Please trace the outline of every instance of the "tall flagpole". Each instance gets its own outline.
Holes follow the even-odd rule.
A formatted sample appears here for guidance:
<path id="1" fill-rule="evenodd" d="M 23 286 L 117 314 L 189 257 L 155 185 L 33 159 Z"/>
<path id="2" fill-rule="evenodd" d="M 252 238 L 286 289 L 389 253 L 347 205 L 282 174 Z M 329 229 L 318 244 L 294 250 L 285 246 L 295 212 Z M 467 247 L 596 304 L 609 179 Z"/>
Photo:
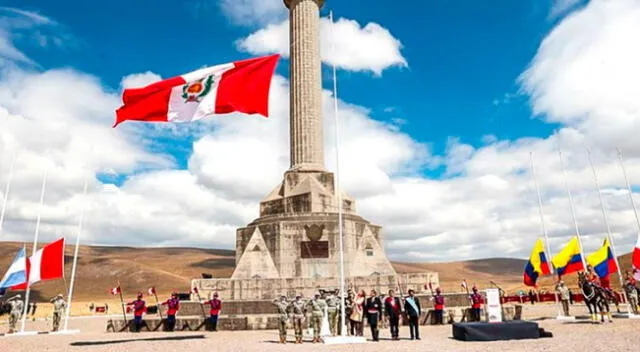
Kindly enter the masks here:
<path id="1" fill-rule="evenodd" d="M 607 236 L 618 271 L 619 279 L 620 283 L 623 294 L 628 307 L 628 313 L 632 315 L 632 310 L 626 295 L 624 288 L 623 278 L 621 270 L 613 241 L 612 236 L 610 225 L 607 214 L 605 206 L 604 198 L 603 198 L 597 172 L 592 159 L 591 151 L 587 149 L 590 164 L 594 177 L 594 179 L 600 203 L 604 221 L 607 231 Z"/>
<path id="2" fill-rule="evenodd" d="M 533 158 L 533 154 L 534 153 L 530 152 L 530 164 L 532 173 L 532 177 L 534 182 L 537 195 L 539 213 L 541 224 L 541 228 L 545 239 L 546 249 L 548 254 L 549 266 L 552 276 L 554 273 L 554 268 L 551 262 L 551 251 L 548 237 L 548 233 L 546 229 L 542 201 L 538 183 L 536 171 Z"/>
<path id="3" fill-rule="evenodd" d="M 4 223 L 5 213 L 8 201 L 8 198 L 10 190 L 13 172 L 14 170 L 16 155 L 16 151 L 14 150 L 11 162 L 6 186 L 5 191 L 3 195 L 3 202 L 2 207 L 0 211 L 0 235 L 2 234 Z"/>
<path id="4" fill-rule="evenodd" d="M 334 62 L 333 67 L 333 83 L 334 105 L 335 140 L 336 174 L 336 179 L 335 192 L 338 205 L 338 219 L 340 262 L 340 271 L 341 321 L 341 330 L 340 335 L 344 337 L 348 334 L 346 332 L 345 309 L 344 305 L 345 299 L 345 288 L 344 257 L 343 208 L 340 184 L 340 172 L 339 143 L 339 120 L 338 115 L 337 80 L 336 66 Z M 333 36 L 333 13 L 331 10 L 329 15 L 331 24 L 331 36 Z M 332 40 L 332 49 L 335 50 L 335 45 Z"/>
<path id="5" fill-rule="evenodd" d="M 70 313 L 72 305 L 72 301 L 76 274 L 77 263 L 79 251 L 80 240 L 82 232 L 84 215 L 85 211 L 86 201 L 86 197 L 88 185 L 87 177 L 84 182 L 82 202 L 80 215 L 78 225 L 78 230 L 76 240 L 73 263 L 70 283 L 68 297 L 68 302 L 67 306 L 64 326 L 63 331 L 67 331 Z"/>
<path id="6" fill-rule="evenodd" d="M 562 152 L 560 150 L 559 154 L 560 164 L 567 192 L 574 224 L 580 247 L 580 252 L 584 271 L 587 267 L 586 260 L 584 253 L 584 248 L 581 237 L 579 229 L 576 215 L 572 196 L 565 170 L 562 156 Z"/>
<path id="7" fill-rule="evenodd" d="M 48 164 L 45 168 L 42 185 L 39 206 L 37 216 L 37 220 L 35 230 L 33 246 L 32 251 L 32 256 L 36 254 L 37 248 L 38 240 L 41 217 L 42 210 L 45 192 L 48 173 Z M 24 332 L 29 302 L 30 290 L 30 284 L 28 279 L 27 284 L 25 299 L 24 310 L 22 318 L 21 327 L 21 333 Z"/>
<path id="8" fill-rule="evenodd" d="M 638 216 L 637 208 L 636 207 L 630 182 L 629 181 L 624 162 L 622 154 L 619 148 L 615 148 L 617 149 L 618 156 L 623 173 L 628 192 L 629 198 L 635 215 L 636 221 L 638 228 L 639 234 L 640 236 L 640 219 Z"/>

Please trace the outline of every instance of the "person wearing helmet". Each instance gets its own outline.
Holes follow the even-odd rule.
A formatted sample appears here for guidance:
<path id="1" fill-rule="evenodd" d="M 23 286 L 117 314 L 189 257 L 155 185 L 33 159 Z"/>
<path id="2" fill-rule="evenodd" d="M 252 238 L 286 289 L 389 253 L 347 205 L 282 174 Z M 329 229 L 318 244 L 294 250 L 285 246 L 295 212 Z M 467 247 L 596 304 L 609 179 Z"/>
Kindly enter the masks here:
<path id="1" fill-rule="evenodd" d="M 481 294 L 478 292 L 478 288 L 474 285 L 472 289 L 473 293 L 470 296 L 471 304 L 472 302 L 471 309 L 471 315 L 472 321 L 476 321 L 479 322 L 480 320 L 480 313 L 482 306 L 483 302 L 483 298 Z"/>
<path id="2" fill-rule="evenodd" d="M 143 315 L 146 311 L 146 302 L 142 299 L 143 295 L 140 291 L 137 296 L 137 299 L 131 302 L 127 303 L 127 306 L 132 306 L 134 313 L 134 322 L 135 332 L 140 332 L 143 323 L 142 319 Z"/>
<path id="3" fill-rule="evenodd" d="M 177 293 L 174 291 L 169 299 L 161 304 L 163 306 L 167 305 L 167 320 L 166 331 L 174 331 L 176 323 L 176 315 L 180 308 L 180 304 Z"/>
<path id="4" fill-rule="evenodd" d="M 50 300 L 54 307 L 52 319 L 52 325 L 53 323 L 52 330 L 53 332 L 58 331 L 61 318 L 62 315 L 67 306 L 62 294 L 58 294 L 58 295 Z"/>
<path id="5" fill-rule="evenodd" d="M 217 332 L 217 324 L 219 315 L 222 307 L 222 303 L 219 297 L 218 292 L 213 292 L 212 299 L 203 303 L 205 305 L 210 305 L 210 319 L 209 321 L 211 325 L 211 331 Z"/>
<path id="6" fill-rule="evenodd" d="M 24 308 L 24 303 L 22 299 L 20 294 L 15 295 L 17 296 L 12 297 L 9 301 L 11 308 L 9 319 L 9 329 L 8 333 L 15 333 L 15 327 L 17 322 L 22 316 Z"/>
<path id="7" fill-rule="evenodd" d="M 445 304 L 445 300 L 444 295 L 443 297 L 440 287 L 436 288 L 435 294 L 433 295 L 434 309 L 435 324 L 443 325 L 444 324 L 443 315 Z"/>

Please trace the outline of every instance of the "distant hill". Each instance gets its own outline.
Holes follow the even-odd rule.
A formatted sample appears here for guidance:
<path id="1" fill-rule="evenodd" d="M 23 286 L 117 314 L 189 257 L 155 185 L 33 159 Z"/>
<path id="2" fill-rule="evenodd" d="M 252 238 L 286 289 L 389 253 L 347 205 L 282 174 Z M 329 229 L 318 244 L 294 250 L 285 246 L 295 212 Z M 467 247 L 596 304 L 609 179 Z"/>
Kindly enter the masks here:
<path id="1" fill-rule="evenodd" d="M 159 294 L 165 295 L 174 290 L 181 292 L 188 292 L 191 279 L 201 277 L 201 273 L 207 273 L 219 278 L 231 277 L 235 264 L 235 251 L 229 250 L 186 248 L 143 248 L 92 246 L 81 246 L 78 267 L 77 283 L 74 295 L 78 300 L 92 300 L 109 299 L 108 290 L 117 285 L 116 280 L 120 281 L 123 291 L 129 297 L 140 291 L 146 292 L 148 287 L 155 286 Z M 465 278 L 470 285 L 476 283 L 482 287 L 489 287 L 492 281 L 510 293 L 522 288 L 522 276 L 526 260 L 510 258 L 490 258 L 477 260 L 441 263 L 423 263 L 393 262 L 394 269 L 400 273 L 431 271 L 438 272 L 442 288 L 448 292 L 459 292 L 461 288 L 460 283 Z M 38 300 L 47 299 L 58 293 L 66 293 L 70 278 L 73 257 L 73 246 L 67 246 L 65 254 L 65 263 L 66 279 L 39 283 L 34 286 L 33 293 Z M 0 242 L 0 272 L 2 276 L 22 243 Z M 622 268 L 628 268 L 631 264 L 631 254 L 626 254 L 620 257 Z M 547 277 L 540 280 L 540 286 L 549 288 L 552 284 L 552 277 Z M 575 278 L 570 276 L 565 280 L 573 286 Z M 611 282 L 617 286 L 617 276 Z"/>

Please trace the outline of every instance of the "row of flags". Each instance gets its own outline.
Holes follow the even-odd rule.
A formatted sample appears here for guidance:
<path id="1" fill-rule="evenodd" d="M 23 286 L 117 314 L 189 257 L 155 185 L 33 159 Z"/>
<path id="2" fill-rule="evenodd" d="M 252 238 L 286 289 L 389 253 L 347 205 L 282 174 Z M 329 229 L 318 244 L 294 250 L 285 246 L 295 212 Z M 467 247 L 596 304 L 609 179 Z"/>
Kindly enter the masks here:
<path id="1" fill-rule="evenodd" d="M 0 282 L 0 289 L 4 290 L 8 289 L 13 290 L 24 290 L 29 286 L 40 281 L 64 278 L 64 238 L 60 239 L 45 246 L 37 251 L 30 257 L 26 257 L 26 251 L 24 247 L 19 250 L 9 268 Z"/>
<path id="2" fill-rule="evenodd" d="M 559 277 L 572 273 L 585 270 L 580 244 L 577 236 L 574 236 L 560 252 L 551 260 L 551 264 Z M 538 239 L 535 244 L 531 254 L 530 258 L 525 267 L 524 274 L 524 284 L 527 286 L 536 286 L 537 281 L 540 276 L 551 274 L 551 269 L 544 250 L 542 239 Z M 607 279 L 609 275 L 618 271 L 617 263 L 610 246 L 608 239 L 605 239 L 601 248 L 587 256 L 586 262 L 593 267 L 595 272 L 599 278 Z M 634 250 L 634 267 L 635 265 L 636 253 Z"/>

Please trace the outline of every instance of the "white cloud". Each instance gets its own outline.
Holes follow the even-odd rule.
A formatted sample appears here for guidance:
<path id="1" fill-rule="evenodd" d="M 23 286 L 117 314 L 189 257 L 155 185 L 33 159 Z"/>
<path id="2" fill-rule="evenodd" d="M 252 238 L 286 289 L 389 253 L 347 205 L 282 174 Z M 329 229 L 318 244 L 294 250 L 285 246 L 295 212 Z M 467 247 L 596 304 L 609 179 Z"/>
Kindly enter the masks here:
<path id="1" fill-rule="evenodd" d="M 136 88 L 143 87 L 161 80 L 162 77 L 150 71 L 147 71 L 142 73 L 136 73 L 125 76 L 121 81 L 121 88 Z"/>
<path id="2" fill-rule="evenodd" d="M 589 0 L 553 0 L 552 6 L 549 15 L 549 19 L 556 19 L 565 15 L 569 13 L 583 3 Z"/>
<path id="3" fill-rule="evenodd" d="M 377 75 L 381 75 L 382 71 L 390 67 L 408 67 L 408 63 L 401 53 L 402 43 L 392 35 L 389 30 L 376 23 L 368 23 L 363 27 L 355 21 L 341 18 L 332 24 L 327 18 L 321 18 L 321 54 L 323 62 L 351 71 L 370 71 Z M 286 20 L 278 24 L 272 24 L 238 41 L 237 45 L 239 49 L 257 55 L 271 53 L 279 53 L 286 57 L 289 57 L 289 21 Z"/>
<path id="4" fill-rule="evenodd" d="M 279 0 L 220 0 L 220 7 L 224 14 L 234 23 L 238 25 L 248 26 L 259 25 L 264 25 L 280 21 L 287 17 L 288 13 L 283 1 Z"/>

